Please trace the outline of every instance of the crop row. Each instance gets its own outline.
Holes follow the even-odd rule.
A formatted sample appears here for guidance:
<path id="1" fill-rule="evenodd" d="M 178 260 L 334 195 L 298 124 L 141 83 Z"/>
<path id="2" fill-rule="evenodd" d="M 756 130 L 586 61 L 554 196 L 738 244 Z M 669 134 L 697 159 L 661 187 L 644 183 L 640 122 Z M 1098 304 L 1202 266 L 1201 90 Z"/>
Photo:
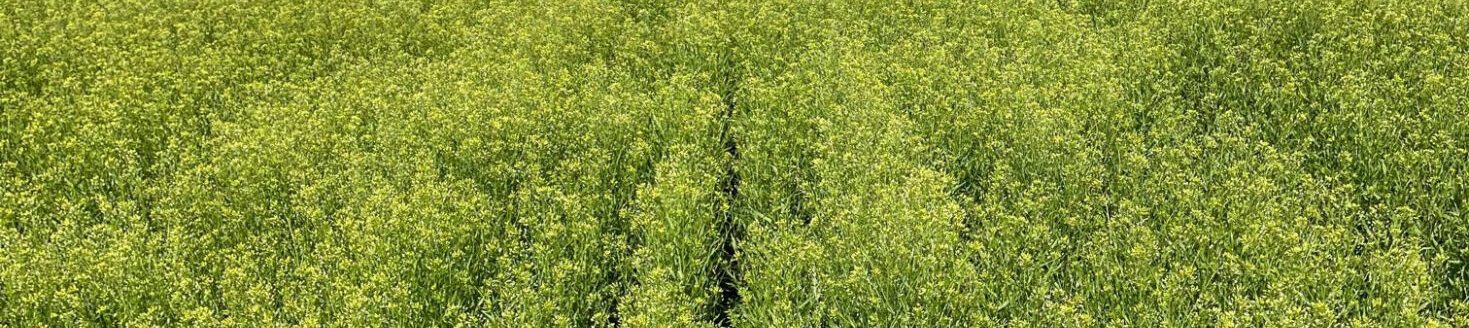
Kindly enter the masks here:
<path id="1" fill-rule="evenodd" d="M 1006 1 L 978 4 L 959 1 L 489 1 L 216 1 L 76 2 L 20 0 L 0 10 L 0 326 L 721 326 L 1461 326 L 1469 323 L 1469 217 L 1465 213 L 1469 170 L 1469 3 L 1462 1 Z"/>

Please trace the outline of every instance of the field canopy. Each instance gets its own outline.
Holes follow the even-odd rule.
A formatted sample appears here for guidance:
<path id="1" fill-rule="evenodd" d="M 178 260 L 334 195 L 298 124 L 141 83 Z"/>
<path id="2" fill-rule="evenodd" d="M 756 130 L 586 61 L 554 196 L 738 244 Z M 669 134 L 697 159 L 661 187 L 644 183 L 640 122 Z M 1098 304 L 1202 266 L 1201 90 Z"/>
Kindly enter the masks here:
<path id="1" fill-rule="evenodd" d="M 669 327 L 1275 327 L 1469 327 L 1469 1 L 1295 0 L 960 1 L 956 0 L 543 1 L 9 0 L 0 9 L 0 326 Z"/>

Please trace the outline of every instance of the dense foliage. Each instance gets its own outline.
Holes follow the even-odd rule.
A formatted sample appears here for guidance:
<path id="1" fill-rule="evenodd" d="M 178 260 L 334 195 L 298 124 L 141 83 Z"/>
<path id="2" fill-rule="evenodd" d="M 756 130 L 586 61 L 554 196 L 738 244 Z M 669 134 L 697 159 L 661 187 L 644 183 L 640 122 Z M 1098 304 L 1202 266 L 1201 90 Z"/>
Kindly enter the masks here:
<path id="1" fill-rule="evenodd" d="M 848 327 L 1264 326 L 1469 327 L 1469 1 L 1296 0 L 702 1 L 341 1 L 211 0 L 103 1 L 7 0 L 0 8 L 0 326 L 423 326 Z"/>

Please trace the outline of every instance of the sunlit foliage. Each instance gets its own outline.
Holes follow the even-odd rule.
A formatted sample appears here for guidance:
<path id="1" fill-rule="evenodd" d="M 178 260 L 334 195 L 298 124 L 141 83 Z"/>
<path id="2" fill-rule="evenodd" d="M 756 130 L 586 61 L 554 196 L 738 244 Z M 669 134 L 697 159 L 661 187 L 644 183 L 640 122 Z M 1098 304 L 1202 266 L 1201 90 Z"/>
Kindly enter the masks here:
<path id="1" fill-rule="evenodd" d="M 0 326 L 62 326 L 923 327 L 1469 327 L 1469 2 L 1345 0 L 656 1 L 397 1 L 89 1 L 11 0 L 0 6 Z"/>

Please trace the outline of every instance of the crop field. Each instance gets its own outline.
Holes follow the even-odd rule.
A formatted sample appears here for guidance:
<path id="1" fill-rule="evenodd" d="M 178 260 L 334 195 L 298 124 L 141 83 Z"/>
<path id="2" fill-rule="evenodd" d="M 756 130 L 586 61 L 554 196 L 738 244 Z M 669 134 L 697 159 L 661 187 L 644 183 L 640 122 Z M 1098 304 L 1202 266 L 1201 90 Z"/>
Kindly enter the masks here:
<path id="1" fill-rule="evenodd" d="M 0 327 L 1201 327 L 1469 327 L 1469 0 L 648 0 L 468 1 L 0 0 Z"/>

